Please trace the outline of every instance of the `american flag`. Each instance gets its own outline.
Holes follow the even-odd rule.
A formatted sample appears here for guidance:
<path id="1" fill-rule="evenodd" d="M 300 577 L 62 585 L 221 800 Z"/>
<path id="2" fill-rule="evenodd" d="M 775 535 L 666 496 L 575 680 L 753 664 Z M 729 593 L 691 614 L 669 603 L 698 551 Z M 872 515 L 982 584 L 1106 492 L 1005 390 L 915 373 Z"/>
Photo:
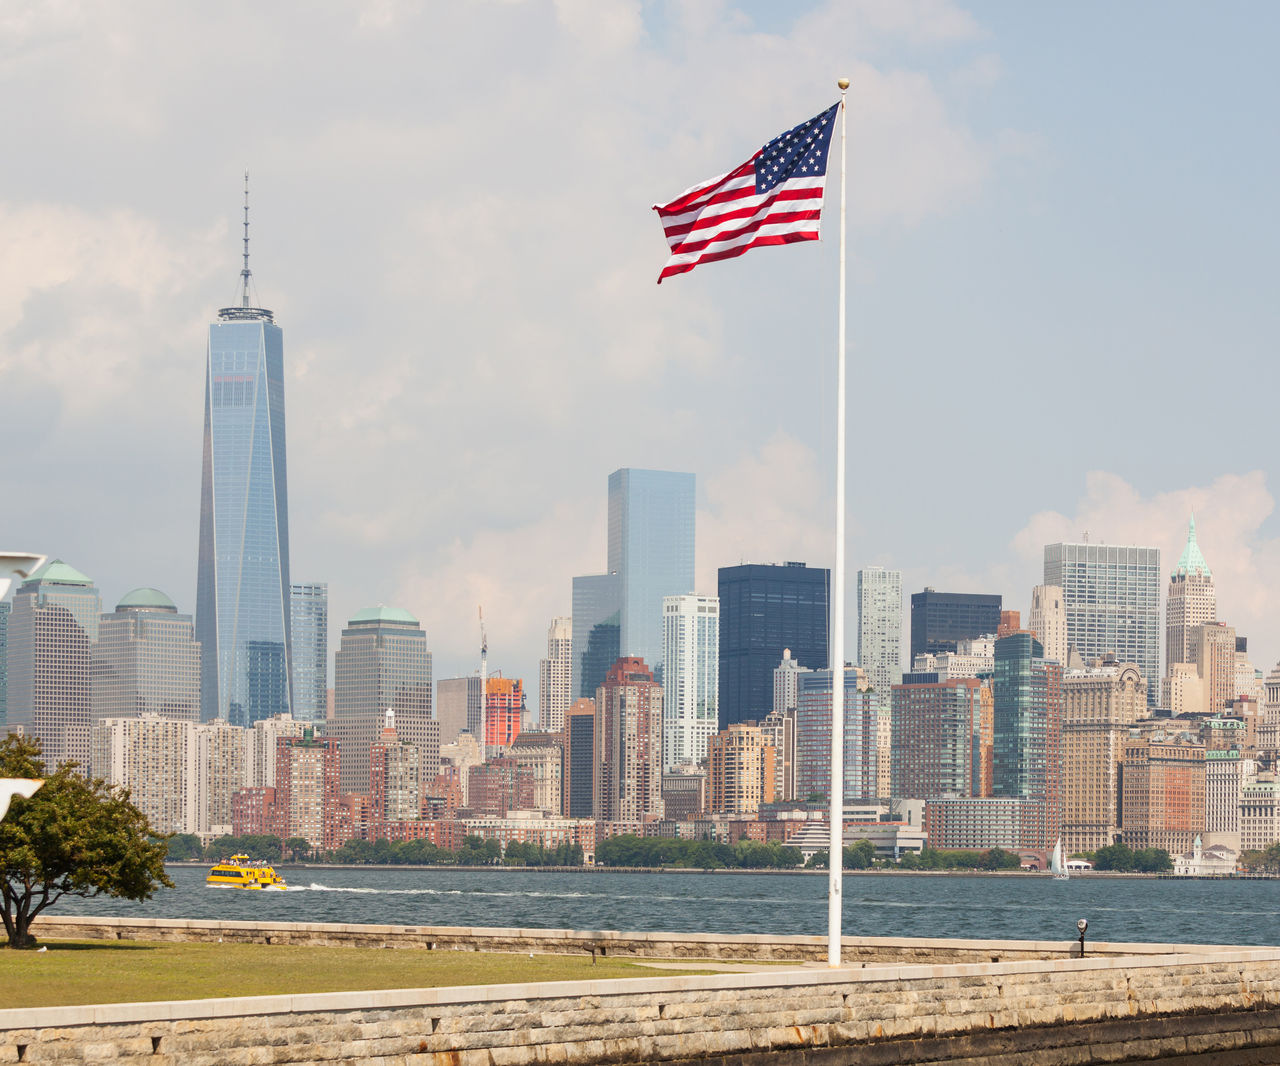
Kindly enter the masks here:
<path id="1" fill-rule="evenodd" d="M 656 205 L 672 253 L 657 281 L 692 269 L 700 264 L 739 256 L 751 248 L 818 239 L 828 154 L 839 103 L 821 113 L 768 142 L 745 163 L 727 173 L 693 187 L 666 205 Z"/>

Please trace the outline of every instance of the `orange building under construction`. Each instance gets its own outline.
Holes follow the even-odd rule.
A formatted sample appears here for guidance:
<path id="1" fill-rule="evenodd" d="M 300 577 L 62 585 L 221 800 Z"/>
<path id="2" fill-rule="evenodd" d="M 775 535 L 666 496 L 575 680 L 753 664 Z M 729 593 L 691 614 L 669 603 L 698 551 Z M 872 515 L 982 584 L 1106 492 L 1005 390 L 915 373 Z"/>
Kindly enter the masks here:
<path id="1" fill-rule="evenodd" d="M 487 678 L 484 722 L 486 750 L 496 747 L 508 747 L 520 733 L 523 713 L 526 708 L 522 680 L 495 676 Z"/>

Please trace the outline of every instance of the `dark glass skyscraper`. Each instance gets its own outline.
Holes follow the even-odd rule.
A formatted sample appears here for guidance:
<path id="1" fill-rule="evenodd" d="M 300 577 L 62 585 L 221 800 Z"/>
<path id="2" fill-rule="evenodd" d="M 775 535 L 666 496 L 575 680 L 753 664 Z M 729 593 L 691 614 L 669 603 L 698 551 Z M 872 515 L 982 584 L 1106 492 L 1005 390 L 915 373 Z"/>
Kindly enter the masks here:
<path id="1" fill-rule="evenodd" d="M 762 719 L 773 710 L 773 674 L 788 647 L 800 666 L 817 670 L 828 669 L 829 569 L 808 567 L 802 562 L 789 562 L 782 565 L 745 564 L 718 570 L 718 593 L 720 600 L 719 696 L 719 725 L 722 730 L 732 723 Z"/>
<path id="2" fill-rule="evenodd" d="M 603 682 L 608 670 L 621 655 L 620 635 L 621 615 L 621 581 L 617 574 L 575 576 L 572 581 L 572 641 L 571 694 L 573 698 L 594 698 L 596 690 Z"/>
<path id="3" fill-rule="evenodd" d="M 1000 620 L 1002 597 L 998 595 L 939 593 L 930 587 L 912 594 L 910 604 L 910 653 L 913 667 L 916 655 L 956 651 L 958 641 L 996 633 Z"/>
<path id="4" fill-rule="evenodd" d="M 195 636 L 202 644 L 201 719 L 223 718 L 242 725 L 290 711 L 290 592 L 282 333 L 269 310 L 251 306 L 248 261 L 248 212 L 246 192 L 243 285 L 241 306 L 222 308 L 209 333 L 206 386 Z"/>

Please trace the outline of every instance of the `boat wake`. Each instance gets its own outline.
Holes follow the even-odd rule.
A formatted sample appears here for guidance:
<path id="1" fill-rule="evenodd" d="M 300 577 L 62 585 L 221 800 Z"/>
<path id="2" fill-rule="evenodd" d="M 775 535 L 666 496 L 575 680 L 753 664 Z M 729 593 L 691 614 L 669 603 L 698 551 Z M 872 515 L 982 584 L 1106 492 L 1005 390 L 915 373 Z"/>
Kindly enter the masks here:
<path id="1" fill-rule="evenodd" d="M 366 887 L 338 886 L 330 886 L 312 882 L 309 886 L 299 886 L 298 890 L 306 890 L 316 892 L 328 892 L 354 894 L 393 895 L 430 895 L 439 896 L 462 895 L 460 890 L 412 889 L 386 889 Z"/>

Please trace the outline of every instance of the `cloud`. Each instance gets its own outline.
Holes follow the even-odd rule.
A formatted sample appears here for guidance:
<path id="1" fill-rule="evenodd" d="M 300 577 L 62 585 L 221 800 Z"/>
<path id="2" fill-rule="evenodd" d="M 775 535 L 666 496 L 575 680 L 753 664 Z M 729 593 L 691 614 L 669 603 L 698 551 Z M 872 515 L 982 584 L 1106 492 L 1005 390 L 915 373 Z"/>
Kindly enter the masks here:
<path id="1" fill-rule="evenodd" d="M 1214 574 L 1219 620 L 1235 626 L 1238 634 L 1250 637 L 1250 656 L 1255 666 L 1267 670 L 1280 652 L 1280 625 L 1276 618 L 1272 591 L 1280 580 L 1280 538 L 1266 536 L 1262 528 L 1276 506 L 1263 471 L 1222 475 L 1210 483 L 1146 495 L 1117 474 L 1095 470 L 1087 475 L 1084 493 L 1069 516 L 1052 510 L 1035 513 L 1013 538 L 1011 546 L 1026 570 L 1042 574 L 1043 545 L 1060 541 L 1078 542 L 1087 534 L 1091 543 L 1154 546 L 1161 550 L 1161 565 L 1166 576 L 1173 571 L 1184 547 L 1188 518 L 1195 513 L 1198 542 Z M 1029 587 L 1019 590 L 1019 598 L 1029 600 Z"/>
<path id="2" fill-rule="evenodd" d="M 823 560 L 829 556 L 829 480 L 797 403 L 816 387 L 749 335 L 759 271 L 727 263 L 716 278 L 655 286 L 666 248 L 649 205 L 723 169 L 835 98 L 834 77 L 850 72 L 855 219 L 874 227 L 917 226 L 966 202 L 991 178 L 1001 148 L 961 122 L 931 64 L 985 43 L 973 16 L 945 0 L 821 2 L 800 16 L 755 20 L 730 3 L 653 8 L 627 0 L 425 5 L 404 0 L 357 0 L 304 8 L 234 1 L 220 7 L 46 4 L 5 7 L 0 79 L 25 106 L 0 114 L 0 137 L 25 148 L 0 180 L 0 365 L 10 434 L 38 432 L 51 444 L 6 491 L 25 500 L 21 520 L 5 524 L 20 544 L 52 548 L 114 591 L 154 583 L 193 608 L 205 328 L 235 291 L 240 173 L 254 172 L 253 266 L 260 297 L 284 328 L 293 575 L 298 580 L 329 580 L 335 642 L 343 620 L 371 601 L 398 602 L 423 618 L 442 670 L 473 660 L 471 617 L 481 601 L 506 669 L 533 677 L 549 619 L 568 610 L 569 578 L 603 565 L 604 478 L 620 465 L 696 470 L 702 490 L 698 581 L 714 589 L 715 567 L 742 558 Z M 795 252 L 766 299 L 785 310 L 785 359 L 829 341 L 830 322 L 811 323 L 809 277 L 824 247 Z M 736 385 L 757 372 L 768 387 L 733 396 Z"/>
<path id="3" fill-rule="evenodd" d="M 716 594 L 718 568 L 747 562 L 768 563 L 799 561 L 818 566 L 831 566 L 835 528 L 828 504 L 833 498 L 833 487 L 822 484 L 813 451 L 793 437 L 781 431 L 773 434 L 758 450 L 705 480 L 707 507 L 697 515 L 698 557 L 698 592 Z"/>

